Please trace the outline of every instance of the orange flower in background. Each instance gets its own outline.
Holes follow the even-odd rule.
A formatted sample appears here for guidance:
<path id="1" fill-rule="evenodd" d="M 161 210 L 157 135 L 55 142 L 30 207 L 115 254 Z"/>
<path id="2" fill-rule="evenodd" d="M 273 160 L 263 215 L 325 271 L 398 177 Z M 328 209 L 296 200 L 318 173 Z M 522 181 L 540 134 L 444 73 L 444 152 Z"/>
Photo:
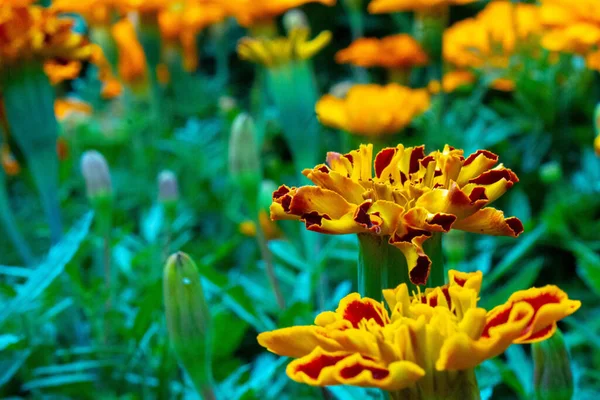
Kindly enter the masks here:
<path id="1" fill-rule="evenodd" d="M 87 103 L 81 100 L 73 98 L 62 98 L 60 99 L 56 99 L 54 105 L 55 114 L 57 118 L 57 120 L 62 121 L 72 116 L 87 116 L 91 115 L 92 111 L 92 107 Z"/>
<path id="2" fill-rule="evenodd" d="M 474 73 L 470 71 L 460 70 L 456 70 L 445 73 L 442 79 L 442 84 L 438 81 L 429 82 L 428 89 L 431 93 L 436 94 L 443 90 L 446 93 L 451 93 L 459 89 L 471 87 L 476 82 L 476 77 Z"/>
<path id="3" fill-rule="evenodd" d="M 428 57 L 424 50 L 414 38 L 407 34 L 398 34 L 380 39 L 374 38 L 361 38 L 356 40 L 348 47 L 337 52 L 335 59 L 337 63 L 348 63 L 362 67 L 382 67 L 391 69 L 406 68 L 410 68 L 416 66 L 422 66 L 428 64 Z"/>
<path id="4" fill-rule="evenodd" d="M 387 13 L 413 11 L 425 11 L 438 8 L 447 7 L 453 5 L 462 5 L 476 2 L 479 0 L 371 0 L 368 7 L 369 13 Z"/>
<path id="5" fill-rule="evenodd" d="M 4 5 L 0 11 L 0 70 L 13 66 L 19 63 L 34 60 L 43 62 L 56 61 L 63 63 L 70 61 L 82 61 L 91 59 L 93 47 L 84 36 L 73 32 L 73 21 L 69 19 L 59 18 L 56 11 L 38 6 L 18 7 Z"/>
<path id="6" fill-rule="evenodd" d="M 122 1 L 120 0 L 53 0 L 51 7 L 59 12 L 68 13 L 74 13 L 82 15 L 88 24 L 96 26 L 109 25 L 118 12 L 118 7 Z"/>
<path id="7" fill-rule="evenodd" d="M 443 43 L 444 60 L 459 69 L 469 69 L 474 68 L 490 70 L 497 70 L 502 74 L 507 74 L 510 63 L 511 57 L 529 46 L 537 50 L 538 39 L 542 29 L 539 6 L 524 4 L 512 4 L 508 1 L 492 1 L 476 16 L 456 23 L 444 32 Z M 503 77 L 492 85 L 499 90 L 510 90 L 515 84 L 507 77 Z"/>
<path id="8" fill-rule="evenodd" d="M 336 4 L 336 0 L 238 0 L 234 1 L 222 0 L 230 10 L 240 25 L 247 27 L 266 23 L 270 23 L 273 19 L 289 10 L 303 5 L 307 3 L 320 3 L 328 6 L 332 6 Z"/>
<path id="9" fill-rule="evenodd" d="M 0 156 L 3 169 L 5 173 L 9 176 L 14 176 L 19 174 L 21 170 L 20 165 L 13 155 L 10 148 L 7 143 L 3 143 L 0 147 Z"/>
<path id="10" fill-rule="evenodd" d="M 72 80 L 78 77 L 81 71 L 82 67 L 81 62 L 72 60 L 65 63 L 63 63 L 54 60 L 50 60 L 44 64 L 44 71 L 49 78 L 51 83 L 55 85 L 66 80 Z"/>
<path id="11" fill-rule="evenodd" d="M 120 78 L 125 82 L 135 87 L 146 84 L 147 65 L 143 48 L 137 38 L 135 27 L 129 19 L 124 19 L 113 25 L 112 29 L 112 33 L 118 48 L 119 58 L 118 67 Z"/>
<path id="12" fill-rule="evenodd" d="M 275 222 L 271 221 L 267 212 L 262 209 L 259 214 L 259 223 L 264 234 L 266 240 L 273 240 L 281 238 L 284 235 Z M 256 236 L 257 230 L 256 224 L 252 220 L 247 220 L 239 224 L 239 230 L 243 235 L 252 237 Z"/>
<path id="13" fill-rule="evenodd" d="M 348 385 L 378 388 L 392 392 L 408 388 L 412 398 L 420 398 L 419 393 L 435 393 L 442 398 L 464 383 L 459 381 L 457 371 L 471 370 L 484 361 L 502 354 L 510 345 L 540 342 L 552 336 L 557 328 L 556 322 L 574 313 L 582 304 L 578 301 L 569 299 L 566 293 L 552 285 L 515 292 L 506 303 L 488 311 L 477 306 L 482 280 L 482 272 L 466 273 L 453 270 L 448 272 L 450 284 L 409 295 L 407 284 L 403 283 L 394 289 L 384 290 L 383 294 L 390 311 L 383 304 L 369 298 L 361 298 L 358 293 L 352 293 L 341 300 L 335 312 L 328 311 L 320 313 L 315 319 L 315 325 L 289 327 L 259 334 L 257 342 L 275 354 L 295 358 L 286 369 L 287 375 L 295 381 L 315 386 Z"/>
<path id="14" fill-rule="evenodd" d="M 542 39 L 542 45 L 550 50 L 580 54 L 585 54 L 600 46 L 600 3 L 596 0 L 579 0 L 575 1 L 567 0 L 542 0 L 541 13 L 541 21 L 549 29 Z"/>
<path id="15" fill-rule="evenodd" d="M 184 66 L 186 70 L 191 71 L 196 70 L 198 63 L 198 59 L 196 37 L 203 29 L 213 24 L 221 22 L 228 16 L 228 12 L 225 7 L 217 3 L 207 3 L 196 0 L 188 0 L 180 3 L 176 3 L 171 7 L 160 12 L 158 18 L 159 26 L 163 42 L 163 46 L 170 47 L 181 48 L 184 58 Z"/>
<path id="16" fill-rule="evenodd" d="M 352 86 L 344 98 L 339 98 L 329 94 L 322 97 L 316 104 L 316 112 L 319 119 L 322 124 L 358 135 L 371 136 L 378 136 L 397 133 L 407 126 L 414 118 L 427 110 L 430 103 L 429 95 L 425 89 L 413 89 L 393 83 L 383 86 L 374 84 L 358 85 Z"/>
<path id="17" fill-rule="evenodd" d="M 308 230 L 330 234 L 371 234 L 386 238 L 389 243 L 402 251 L 407 261 L 410 280 L 419 286 L 427 282 L 431 261 L 422 245 L 435 233 L 442 233 L 454 229 L 476 233 L 515 237 L 523 232 L 523 224 L 515 217 L 506 218 L 503 212 L 488 206 L 518 182 L 517 174 L 498 163 L 498 156 L 486 150 L 480 150 L 465 158 L 462 151 L 446 146 L 443 151 L 435 151 L 426 156 L 423 146 L 406 148 L 402 145 L 383 149 L 373 158 L 373 145 L 361 145 L 359 149 L 346 154 L 331 152 L 327 154 L 327 164 L 321 164 L 302 173 L 317 186 L 289 187 L 284 185 L 274 192 L 270 218 L 277 220 L 298 220 L 304 222 Z"/>

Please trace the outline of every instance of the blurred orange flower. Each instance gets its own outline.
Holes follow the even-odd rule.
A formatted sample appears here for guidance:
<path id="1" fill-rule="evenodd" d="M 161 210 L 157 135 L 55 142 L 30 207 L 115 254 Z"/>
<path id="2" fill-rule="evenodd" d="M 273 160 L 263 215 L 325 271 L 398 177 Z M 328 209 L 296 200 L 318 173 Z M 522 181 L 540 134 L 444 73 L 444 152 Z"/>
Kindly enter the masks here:
<path id="1" fill-rule="evenodd" d="M 237 1 L 222 0 L 229 8 L 231 12 L 241 26 L 248 27 L 272 22 L 271 21 L 276 17 L 293 8 L 301 6 L 307 3 L 311 3 L 315 2 L 323 4 L 327 6 L 332 6 L 336 4 L 336 0 L 235 0 Z"/>
<path id="2" fill-rule="evenodd" d="M 416 66 L 422 66 L 428 64 L 428 57 L 424 50 L 414 38 L 407 34 L 397 34 L 380 39 L 374 38 L 361 38 L 356 40 L 348 47 L 337 52 L 335 59 L 337 63 L 349 63 L 363 67 L 382 67 L 391 69 L 402 68 L 410 68 Z"/>
<path id="3" fill-rule="evenodd" d="M 446 7 L 453 5 L 461 5 L 475 2 L 479 0 L 372 0 L 368 7 L 369 13 L 386 13 L 412 11 L 426 11 L 432 9 Z"/>
<path id="4" fill-rule="evenodd" d="M 113 25 L 111 31 L 117 45 L 119 56 L 118 65 L 119 75 L 122 80 L 127 83 L 138 89 L 146 83 L 147 73 L 147 66 L 144 51 L 140 43 L 137 38 L 135 28 L 131 21 L 127 19 L 123 19 Z"/>
<path id="5" fill-rule="evenodd" d="M 59 99 L 56 99 L 54 105 L 55 115 L 59 121 L 65 120 L 71 116 L 76 115 L 86 116 L 90 115 L 92 111 L 92 107 L 87 103 L 81 100 L 76 99 L 72 98 L 63 98 Z"/>
<path id="6" fill-rule="evenodd" d="M 438 81 L 433 81 L 428 84 L 428 89 L 431 93 L 436 94 L 443 90 L 446 93 L 451 93 L 461 88 L 466 87 L 470 87 L 475 83 L 476 79 L 474 72 L 463 70 L 456 70 L 445 73 L 442 79 L 442 84 Z"/>
<path id="7" fill-rule="evenodd" d="M 82 15 L 88 24 L 97 26 L 102 25 L 109 25 L 116 14 L 121 0 L 53 0 L 51 7 L 59 12 L 68 13 L 74 13 Z"/>
<path id="8" fill-rule="evenodd" d="M 424 89 L 413 89 L 393 83 L 385 86 L 373 84 L 355 85 L 350 88 L 345 98 L 339 98 L 329 94 L 322 97 L 316 104 L 316 112 L 319 119 L 322 124 L 354 134 L 368 136 L 378 136 L 397 133 L 407 126 L 416 117 L 428 109 L 430 104 L 429 93 Z"/>

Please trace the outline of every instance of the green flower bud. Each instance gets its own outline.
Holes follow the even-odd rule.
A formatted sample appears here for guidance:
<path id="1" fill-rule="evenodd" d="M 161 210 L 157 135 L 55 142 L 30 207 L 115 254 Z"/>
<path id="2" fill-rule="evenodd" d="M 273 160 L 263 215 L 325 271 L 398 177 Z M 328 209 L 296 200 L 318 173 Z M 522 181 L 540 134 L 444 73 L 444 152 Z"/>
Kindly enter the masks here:
<path id="1" fill-rule="evenodd" d="M 541 166 L 539 172 L 540 178 L 543 183 L 550 184 L 554 183 L 558 181 L 562 178 L 562 169 L 561 164 L 555 161 L 551 161 L 546 163 Z"/>
<path id="2" fill-rule="evenodd" d="M 310 29 L 307 16 L 303 11 L 296 9 L 292 9 L 284 14 L 283 19 L 283 24 L 285 29 L 288 33 L 295 29 L 301 28 L 306 29 Z"/>
<path id="3" fill-rule="evenodd" d="M 177 177 L 172 171 L 164 170 L 158 176 L 158 201 L 164 208 L 167 218 L 171 221 L 173 221 L 176 215 L 176 209 L 179 198 L 179 191 Z"/>
<path id="4" fill-rule="evenodd" d="M 214 399 L 214 394 L 212 388 L 212 378 L 210 348 L 211 344 L 210 337 L 211 330 L 210 317 L 197 267 L 191 258 L 181 251 L 169 257 L 164 269 L 163 280 L 163 292 L 167 325 L 170 341 L 180 363 L 187 373 L 198 391 L 206 399 Z"/>
<path id="5" fill-rule="evenodd" d="M 544 341 L 532 344 L 532 353 L 534 364 L 534 380 L 536 399 L 541 400 L 568 400 L 572 398 L 573 392 L 573 378 L 570 363 L 570 357 L 562 334 L 558 328 L 554 335 L 550 338 Z"/>
<path id="6" fill-rule="evenodd" d="M 95 150 L 91 150 L 84 153 L 81 159 L 81 168 L 82 174 L 85 180 L 88 198 L 93 201 L 101 197 L 112 196 L 112 184 L 108 165 L 103 155 Z"/>
<path id="7" fill-rule="evenodd" d="M 233 124 L 229 144 L 229 167 L 231 176 L 236 184 L 238 185 L 244 194 L 245 200 L 249 204 L 251 209 L 255 208 L 262 174 L 256 138 L 256 131 L 254 123 L 251 117 L 247 113 L 242 113 L 235 118 Z"/>
<path id="8" fill-rule="evenodd" d="M 272 180 L 266 180 L 261 183 L 259 195 L 259 209 L 264 210 L 268 212 L 272 203 L 273 191 L 277 190 L 277 186 Z"/>

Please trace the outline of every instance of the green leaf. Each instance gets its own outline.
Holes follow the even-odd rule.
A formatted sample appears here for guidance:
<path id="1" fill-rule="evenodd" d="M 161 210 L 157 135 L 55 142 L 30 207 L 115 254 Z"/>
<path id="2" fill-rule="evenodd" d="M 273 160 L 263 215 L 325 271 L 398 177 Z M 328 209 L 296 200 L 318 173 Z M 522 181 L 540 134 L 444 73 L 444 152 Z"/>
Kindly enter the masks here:
<path id="1" fill-rule="evenodd" d="M 0 351 L 3 351 L 8 347 L 14 344 L 19 342 L 22 338 L 19 336 L 12 334 L 4 334 L 0 335 Z"/>
<path id="2" fill-rule="evenodd" d="M 53 387 L 60 387 L 68 385 L 83 383 L 94 382 L 97 377 L 95 374 L 86 373 L 77 373 L 73 374 L 60 375 L 37 379 L 27 382 L 22 386 L 22 390 L 28 391 L 38 389 Z"/>
<path id="3" fill-rule="evenodd" d="M 31 275 L 25 284 L 18 288 L 17 296 L 4 307 L 0 312 L 0 325 L 10 317 L 14 313 L 21 312 L 30 303 L 34 300 L 63 272 L 66 265 L 74 256 L 89 231 L 93 216 L 93 212 L 90 212 L 78 221 L 62 240 L 51 249 L 45 261 L 40 264 Z"/>
<path id="4" fill-rule="evenodd" d="M 587 285 L 598 295 L 600 295 L 600 256 L 584 244 L 576 240 L 567 241 L 567 246 L 575 255 L 577 259 L 577 270 L 578 274 Z"/>
<path id="5" fill-rule="evenodd" d="M 0 387 L 10 381 L 11 379 L 21 367 L 31 354 L 32 350 L 28 349 L 27 350 L 12 352 L 10 360 L 5 358 L 9 353 L 5 352 L 2 353 L 2 359 L 0 359 Z"/>

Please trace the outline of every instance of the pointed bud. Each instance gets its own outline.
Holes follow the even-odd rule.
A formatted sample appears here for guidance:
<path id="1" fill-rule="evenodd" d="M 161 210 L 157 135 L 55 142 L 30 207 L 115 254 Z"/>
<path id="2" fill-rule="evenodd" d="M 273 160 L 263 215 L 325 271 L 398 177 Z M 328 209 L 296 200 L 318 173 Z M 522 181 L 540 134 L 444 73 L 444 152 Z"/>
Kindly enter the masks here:
<path id="1" fill-rule="evenodd" d="M 233 123 L 229 144 L 229 166 L 231 177 L 244 193 L 245 199 L 252 207 L 255 207 L 261 178 L 261 169 L 258 150 L 256 140 L 256 131 L 254 123 L 251 117 L 247 113 L 242 113 L 236 117 Z"/>
<path id="2" fill-rule="evenodd" d="M 91 150 L 84 153 L 81 160 L 81 169 L 86 185 L 88 198 L 92 200 L 102 197 L 111 196 L 112 194 L 112 184 L 108 165 L 103 155 L 95 150 Z"/>
<path id="3" fill-rule="evenodd" d="M 536 395 L 536 399 L 541 400 L 571 400 L 573 393 L 573 378 L 571 368 L 569 354 L 562 334 L 558 328 L 554 335 L 550 338 L 544 341 L 532 344 L 532 354 L 534 362 L 534 382 Z"/>
<path id="4" fill-rule="evenodd" d="M 165 266 L 163 276 L 163 289 L 166 319 L 170 341 L 181 364 L 188 374 L 198 391 L 204 394 L 211 392 L 212 378 L 210 350 L 211 346 L 210 335 L 211 331 L 210 314 L 205 299 L 199 273 L 196 264 L 186 253 L 179 252 L 169 257 Z"/>
<path id="5" fill-rule="evenodd" d="M 177 177 L 172 171 L 168 170 L 162 170 L 158 176 L 158 183 L 159 193 L 158 198 L 159 202 L 164 203 L 177 202 L 179 199 L 179 191 Z"/>
<path id="6" fill-rule="evenodd" d="M 288 34 L 295 29 L 310 29 L 307 16 L 303 11 L 296 9 L 292 9 L 284 14 L 283 19 L 283 24 L 285 29 Z"/>

